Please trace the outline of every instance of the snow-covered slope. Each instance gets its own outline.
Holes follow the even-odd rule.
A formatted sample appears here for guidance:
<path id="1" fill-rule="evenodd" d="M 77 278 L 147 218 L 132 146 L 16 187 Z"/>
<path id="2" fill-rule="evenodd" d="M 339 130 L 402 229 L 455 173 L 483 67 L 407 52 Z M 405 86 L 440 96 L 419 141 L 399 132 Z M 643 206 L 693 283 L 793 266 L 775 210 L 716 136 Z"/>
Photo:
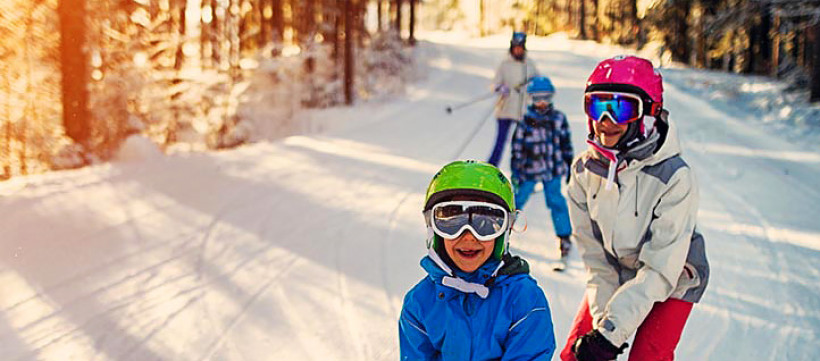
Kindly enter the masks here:
<path id="1" fill-rule="evenodd" d="M 225 152 L 154 157 L 0 183 L 0 360 L 397 360 L 397 319 L 404 293 L 424 275 L 417 262 L 424 254 L 425 231 L 420 211 L 424 188 L 437 168 L 456 157 L 486 158 L 494 135 L 494 120 L 484 121 L 475 138 L 457 155 L 473 129 L 488 117 L 491 100 L 447 115 L 443 108 L 489 90 L 489 80 L 506 49 L 507 38 L 423 42 L 418 52 L 428 77 L 411 87 L 405 97 L 312 113 L 311 123 L 327 132 L 256 144 Z M 820 357 L 820 212 L 820 153 L 799 148 L 756 124 L 721 112 L 707 101 L 667 83 L 667 105 L 679 126 L 686 159 L 697 172 L 701 187 L 700 225 L 712 266 L 712 281 L 702 303 L 695 307 L 677 353 L 678 360 L 814 360 Z M 566 273 L 553 273 L 547 263 L 558 254 L 541 194 L 534 196 L 526 209 L 530 229 L 513 239 L 513 250 L 528 259 L 551 304 L 559 344 L 563 343 L 583 291 L 583 268 L 575 252 Z M 591 45 L 553 38 L 531 40 L 531 55 L 558 86 L 557 106 L 569 115 L 576 149 L 582 149 L 586 126 L 580 105 L 585 78 L 606 51 L 589 51 Z"/>

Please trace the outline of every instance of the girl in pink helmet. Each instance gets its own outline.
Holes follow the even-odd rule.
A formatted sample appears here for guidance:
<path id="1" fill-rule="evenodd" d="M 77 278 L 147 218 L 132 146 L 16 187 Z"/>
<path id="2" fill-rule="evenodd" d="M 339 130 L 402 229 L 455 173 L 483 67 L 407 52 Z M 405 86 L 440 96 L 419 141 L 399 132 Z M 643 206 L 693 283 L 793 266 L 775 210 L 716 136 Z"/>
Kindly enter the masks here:
<path id="1" fill-rule="evenodd" d="M 591 74 L 586 85 L 584 106 L 588 119 L 588 150 L 574 160 L 568 192 L 570 216 L 576 240 L 588 274 L 585 294 L 560 357 L 564 361 L 612 361 L 628 347 L 627 340 L 634 335 L 634 341 L 629 352 L 629 361 L 662 361 L 674 359 L 674 352 L 694 303 L 700 300 L 709 279 L 709 268 L 705 253 L 703 237 L 696 230 L 698 188 L 694 173 L 682 157 L 674 123 L 669 122 L 663 106 L 663 89 L 661 76 L 648 60 L 632 56 L 621 56 L 602 61 Z"/>

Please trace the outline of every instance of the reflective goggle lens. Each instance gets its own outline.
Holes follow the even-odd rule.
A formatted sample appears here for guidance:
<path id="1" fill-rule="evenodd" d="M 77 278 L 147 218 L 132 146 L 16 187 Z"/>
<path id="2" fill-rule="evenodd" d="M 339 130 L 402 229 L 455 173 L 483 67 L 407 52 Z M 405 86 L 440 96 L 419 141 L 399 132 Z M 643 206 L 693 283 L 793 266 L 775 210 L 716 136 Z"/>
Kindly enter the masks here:
<path id="1" fill-rule="evenodd" d="M 455 238 L 466 229 L 470 229 L 477 239 L 484 241 L 492 240 L 503 234 L 507 227 L 507 212 L 501 207 L 492 203 L 464 201 L 466 202 L 445 202 L 435 205 L 432 209 L 431 219 L 434 231 L 442 237 L 450 239 Z"/>
<path id="2" fill-rule="evenodd" d="M 532 100 L 533 103 L 537 103 L 542 102 L 551 103 L 552 101 L 553 95 L 551 94 L 536 94 L 531 96 Z"/>
<path id="3" fill-rule="evenodd" d="M 622 124 L 629 123 L 638 119 L 643 115 L 643 104 L 641 99 L 635 95 L 618 93 L 593 92 L 585 94 L 585 113 L 592 119 L 599 122 L 604 114 L 608 114 L 615 123 Z"/>

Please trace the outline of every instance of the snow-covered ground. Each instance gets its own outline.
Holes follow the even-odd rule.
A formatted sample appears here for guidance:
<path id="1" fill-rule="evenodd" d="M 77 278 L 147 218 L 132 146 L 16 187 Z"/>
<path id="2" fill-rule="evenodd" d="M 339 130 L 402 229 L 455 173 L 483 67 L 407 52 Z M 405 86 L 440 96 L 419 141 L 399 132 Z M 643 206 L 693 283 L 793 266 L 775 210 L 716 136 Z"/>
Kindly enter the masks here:
<path id="1" fill-rule="evenodd" d="M 397 360 L 397 320 L 403 294 L 424 275 L 417 262 L 425 253 L 425 232 L 420 210 L 425 186 L 438 167 L 455 158 L 486 158 L 494 135 L 494 121 L 488 119 L 491 100 L 446 115 L 443 108 L 484 92 L 507 46 L 507 36 L 476 40 L 446 38 L 435 34 L 416 51 L 427 78 L 411 86 L 406 96 L 311 113 L 313 128 L 326 130 L 320 134 L 295 136 L 216 153 L 180 153 L 163 158 L 146 149 L 142 158 L 131 153 L 116 163 L 0 182 L 0 360 Z M 687 78 L 687 70 L 676 69 L 666 86 L 666 104 L 680 129 L 686 159 L 698 175 L 701 188 L 700 228 L 706 237 L 713 275 L 704 299 L 694 310 L 677 353 L 678 360 L 815 360 L 820 358 L 820 215 L 820 152 L 787 139 L 765 125 L 727 111 L 720 99 L 703 98 L 677 80 Z M 583 290 L 583 268 L 575 251 L 566 273 L 553 273 L 547 263 L 558 255 L 542 197 L 536 194 L 526 207 L 529 229 L 513 238 L 513 252 L 524 255 L 549 298 L 559 344 L 563 343 Z M 584 81 L 596 62 L 618 49 L 555 37 L 530 40 L 531 55 L 558 86 L 557 106 L 569 115 L 576 149 L 584 149 L 585 123 L 580 104 Z M 475 138 L 459 153 L 473 128 L 483 123 Z"/>

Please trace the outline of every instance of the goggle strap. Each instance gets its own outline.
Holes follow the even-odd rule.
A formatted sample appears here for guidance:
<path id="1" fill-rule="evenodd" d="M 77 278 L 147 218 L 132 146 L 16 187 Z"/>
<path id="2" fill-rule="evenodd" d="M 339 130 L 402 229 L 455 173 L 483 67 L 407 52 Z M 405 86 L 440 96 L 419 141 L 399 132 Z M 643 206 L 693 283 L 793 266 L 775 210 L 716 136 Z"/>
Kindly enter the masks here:
<path id="1" fill-rule="evenodd" d="M 662 110 L 662 104 L 653 102 L 652 104 L 651 102 L 651 115 L 654 116 L 658 116 Z"/>

